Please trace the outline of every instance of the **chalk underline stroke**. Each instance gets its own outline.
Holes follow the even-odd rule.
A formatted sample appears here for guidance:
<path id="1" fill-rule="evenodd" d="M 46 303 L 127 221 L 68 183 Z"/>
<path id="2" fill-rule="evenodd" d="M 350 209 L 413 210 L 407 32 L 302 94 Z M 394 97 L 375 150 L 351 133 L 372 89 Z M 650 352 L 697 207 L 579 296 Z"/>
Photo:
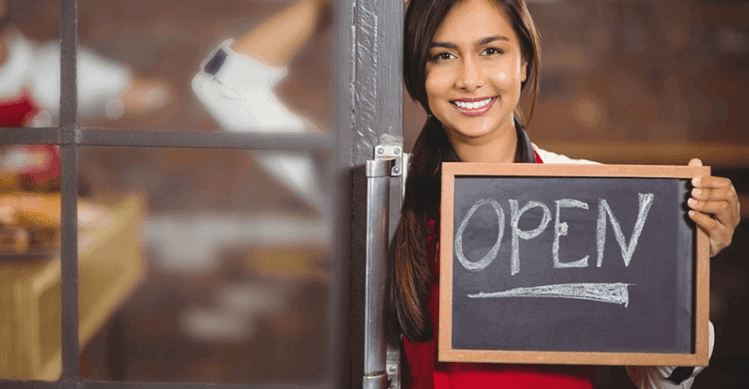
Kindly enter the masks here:
<path id="1" fill-rule="evenodd" d="M 578 299 L 615 304 L 621 304 L 626 308 L 629 302 L 628 289 L 628 285 L 634 285 L 627 283 L 568 283 L 564 284 L 548 285 L 532 287 L 521 287 L 508 290 L 488 293 L 482 292 L 467 295 L 470 298 L 498 298 L 521 297 L 558 298 Z"/>

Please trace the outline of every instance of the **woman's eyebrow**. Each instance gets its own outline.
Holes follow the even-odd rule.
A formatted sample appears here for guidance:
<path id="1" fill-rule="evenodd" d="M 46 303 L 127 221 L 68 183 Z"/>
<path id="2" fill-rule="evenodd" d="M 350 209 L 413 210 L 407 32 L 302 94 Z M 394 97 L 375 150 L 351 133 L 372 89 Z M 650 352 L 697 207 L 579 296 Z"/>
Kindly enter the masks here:
<path id="1" fill-rule="evenodd" d="M 495 35 L 496 36 L 491 36 L 480 39 L 478 42 L 479 45 L 482 45 L 497 41 L 507 41 L 511 40 L 508 37 Z"/>
<path id="2" fill-rule="evenodd" d="M 457 49 L 457 45 L 453 43 L 449 42 L 432 42 L 429 46 L 430 49 L 435 48 Z"/>
<path id="3" fill-rule="evenodd" d="M 497 41 L 511 41 L 508 37 L 504 36 L 494 35 L 495 36 L 490 36 L 479 39 L 477 42 L 478 45 L 483 45 L 491 43 Z M 457 49 L 457 44 L 450 42 L 432 42 L 429 46 L 430 49 L 434 48 L 438 48 Z"/>

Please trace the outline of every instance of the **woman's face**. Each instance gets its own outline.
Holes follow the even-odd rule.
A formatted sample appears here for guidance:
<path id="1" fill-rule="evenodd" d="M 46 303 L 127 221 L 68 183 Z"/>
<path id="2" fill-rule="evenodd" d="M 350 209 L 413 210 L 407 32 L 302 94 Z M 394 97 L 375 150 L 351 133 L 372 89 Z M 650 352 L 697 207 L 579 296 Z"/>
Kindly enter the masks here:
<path id="1" fill-rule="evenodd" d="M 519 100 L 522 82 L 526 80 L 526 67 L 517 36 L 504 12 L 490 0 L 465 0 L 455 5 L 436 32 L 432 42 L 426 67 L 426 89 L 429 107 L 433 115 L 443 123 L 451 140 L 471 143 L 488 141 L 514 130 L 513 111 Z"/>

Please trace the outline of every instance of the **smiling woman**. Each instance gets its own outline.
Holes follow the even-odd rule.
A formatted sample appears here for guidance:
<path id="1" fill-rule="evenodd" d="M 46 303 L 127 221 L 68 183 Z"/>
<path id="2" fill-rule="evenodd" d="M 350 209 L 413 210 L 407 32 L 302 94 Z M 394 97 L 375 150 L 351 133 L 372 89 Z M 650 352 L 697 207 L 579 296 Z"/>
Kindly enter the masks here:
<path id="1" fill-rule="evenodd" d="M 439 212 L 442 162 L 533 163 L 585 163 L 590 161 L 575 160 L 540 149 L 530 142 L 524 126 L 530 122 L 538 93 L 539 37 L 524 0 L 410 0 L 405 19 L 404 64 L 404 81 L 409 94 L 427 111 L 428 117 L 413 148 L 401 218 L 395 237 L 395 253 L 391 267 L 391 291 L 392 307 L 405 336 L 404 347 L 408 373 L 405 387 L 424 388 L 477 388 L 494 387 L 555 388 L 594 388 L 594 366 L 522 365 L 439 362 L 436 357 L 439 304 Z M 695 189 L 688 203 L 690 218 L 717 240 L 710 254 L 715 255 L 729 244 L 739 220 L 736 193 L 730 180 L 710 176 L 694 178 L 691 183 Z M 627 370 L 639 388 L 691 387 L 694 378 L 702 368 L 646 367 Z M 526 122 L 519 106 L 524 94 L 530 102 Z M 702 164 L 695 158 L 689 165 L 697 166 Z"/>
<path id="2" fill-rule="evenodd" d="M 514 129 L 513 112 L 519 101 L 522 83 L 527 79 L 527 54 L 523 52 L 520 42 L 504 12 L 499 12 L 498 5 L 485 1 L 473 1 L 458 4 L 447 16 L 435 35 L 429 51 L 429 59 L 426 65 L 426 89 L 430 112 L 444 124 L 448 136 L 459 158 L 464 161 L 483 162 L 513 162 L 515 158 L 516 133 Z M 474 27 L 469 30 L 465 29 L 466 21 Z"/>

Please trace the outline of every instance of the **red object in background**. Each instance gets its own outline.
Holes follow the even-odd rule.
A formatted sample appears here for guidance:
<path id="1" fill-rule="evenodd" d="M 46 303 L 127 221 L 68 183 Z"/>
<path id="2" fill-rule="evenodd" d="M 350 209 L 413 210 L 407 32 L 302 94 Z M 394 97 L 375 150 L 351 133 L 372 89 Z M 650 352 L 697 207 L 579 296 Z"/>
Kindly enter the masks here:
<path id="1" fill-rule="evenodd" d="M 60 152 L 58 146 L 48 145 L 29 145 L 21 148 L 24 153 L 28 154 L 28 164 L 24 165 L 19 172 L 23 182 L 33 187 L 41 187 L 60 176 Z M 0 100 L 0 127 L 22 127 L 31 121 L 41 110 L 29 93 L 24 90 L 19 96 L 8 99 Z"/>
<path id="2" fill-rule="evenodd" d="M 0 127 L 22 127 L 31 120 L 34 116 L 40 112 L 40 109 L 33 99 L 27 91 L 23 91 L 19 96 L 8 99 L 0 100 Z"/>
<path id="3" fill-rule="evenodd" d="M 53 180 L 59 177 L 60 171 L 60 152 L 58 146 L 48 145 L 31 145 L 22 147 L 22 151 L 31 155 L 33 160 L 39 162 L 28 165 L 21 171 L 21 179 L 22 181 L 35 187 L 40 187 L 44 186 Z"/>

